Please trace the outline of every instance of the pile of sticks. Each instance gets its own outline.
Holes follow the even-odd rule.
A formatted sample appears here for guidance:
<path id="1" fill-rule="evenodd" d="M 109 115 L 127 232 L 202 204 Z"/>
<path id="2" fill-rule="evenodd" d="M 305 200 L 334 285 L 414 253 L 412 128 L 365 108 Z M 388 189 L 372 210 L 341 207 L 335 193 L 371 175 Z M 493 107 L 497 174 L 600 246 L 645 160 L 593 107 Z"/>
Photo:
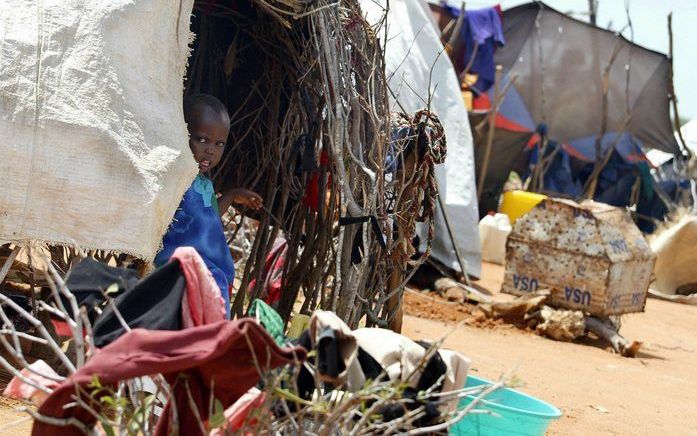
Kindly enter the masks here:
<path id="1" fill-rule="evenodd" d="M 260 221 L 245 260 L 238 291 L 232 304 L 233 315 L 242 316 L 262 291 L 265 259 L 279 236 L 286 239 L 289 248 L 284 266 L 282 296 L 277 309 L 286 322 L 294 311 L 309 313 L 317 307 L 334 311 L 353 328 L 367 314 L 369 325 L 387 326 L 397 311 L 388 309 L 387 300 L 401 293 L 404 280 L 393 280 L 390 271 L 411 269 L 405 256 L 391 256 L 398 246 L 411 243 L 411 235 L 394 231 L 394 211 L 394 198 L 402 198 L 411 180 L 407 174 L 397 177 L 386 173 L 387 150 L 390 146 L 390 117 L 384 56 L 377 36 L 386 29 L 384 19 L 372 27 L 365 21 L 356 0 L 302 2 L 298 1 L 253 0 L 236 2 L 234 8 L 219 3 L 196 2 L 193 31 L 197 34 L 186 85 L 186 93 L 206 92 L 217 96 L 226 104 L 231 115 L 231 137 L 222 162 L 213 178 L 218 188 L 247 187 L 261 194 L 265 201 L 264 212 L 253 217 Z M 230 239 L 235 239 L 234 228 L 244 228 L 239 214 L 229 221 Z M 390 157 L 404 163 L 404 157 L 399 150 Z"/>

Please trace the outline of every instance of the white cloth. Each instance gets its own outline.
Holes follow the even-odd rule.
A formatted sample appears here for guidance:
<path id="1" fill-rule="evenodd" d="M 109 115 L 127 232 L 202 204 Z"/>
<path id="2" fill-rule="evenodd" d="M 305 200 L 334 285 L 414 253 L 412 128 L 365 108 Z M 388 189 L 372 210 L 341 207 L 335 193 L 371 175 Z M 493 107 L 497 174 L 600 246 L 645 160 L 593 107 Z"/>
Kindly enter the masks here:
<path id="1" fill-rule="evenodd" d="M 449 392 L 458 390 L 464 387 L 469 369 L 471 365 L 471 360 L 460 353 L 451 350 L 443 349 L 439 350 L 440 355 L 447 367 L 446 376 L 443 385 L 442 392 Z M 456 398 L 445 403 L 444 408 L 449 412 L 456 410 L 460 400 Z"/>
<path id="2" fill-rule="evenodd" d="M 469 274 L 479 278 L 481 271 L 481 260 L 478 230 L 478 210 L 476 194 L 473 142 L 468 116 L 454 68 L 445 52 L 432 18 L 419 0 L 399 0 L 389 2 L 389 12 L 387 16 L 387 41 L 381 41 L 385 47 L 386 72 L 390 87 L 394 94 L 391 99 L 392 109 L 398 111 L 405 110 L 413 114 L 418 110 L 426 107 L 430 90 L 433 95 L 431 110 L 440 118 L 445 131 L 448 149 L 445 165 L 436 166 L 436 173 L 441 194 L 445 202 L 453 234 L 466 263 Z M 434 257 L 449 267 L 461 271 L 440 208 L 436 207 L 436 233 L 432 253 Z M 369 23 L 375 23 L 383 17 L 386 0 L 360 0 L 361 7 Z M 422 226 L 420 233 L 423 241 L 426 234 Z M 386 37 L 383 30 L 379 37 Z"/>
<path id="3" fill-rule="evenodd" d="M 17 0 L 0 2 L 0 130 L 3 142 L 0 148 L 0 171 L 3 183 L 0 192 L 0 242 L 25 243 L 35 241 L 130 253 L 146 259 L 152 259 L 183 195 L 196 174 L 196 166 L 188 147 L 186 126 L 183 119 L 182 92 L 190 38 L 189 23 L 194 0 L 100 0 Z"/>
<path id="4" fill-rule="evenodd" d="M 677 222 L 666 229 L 652 239 L 650 244 L 652 249 L 657 255 L 653 271 L 654 279 L 650 286 L 654 290 L 666 295 L 675 295 L 677 289 L 681 286 L 697 283 L 697 248 L 697 215 L 685 215 Z"/>
<path id="5" fill-rule="evenodd" d="M 426 353 L 424 348 L 407 337 L 387 329 L 373 328 L 360 328 L 353 331 L 355 337 L 359 346 L 372 357 L 382 366 L 390 380 L 404 382 L 416 388 L 424 368 L 419 368 Z"/>
<path id="6" fill-rule="evenodd" d="M 322 333 L 325 329 L 329 329 L 333 330 L 338 346 L 339 354 L 345 369 L 337 375 L 336 380 L 325 379 L 326 381 L 337 384 L 345 383 L 350 391 L 355 391 L 361 389 L 365 383 L 365 377 L 358 361 L 358 348 L 357 341 L 353 333 L 346 323 L 338 317 L 335 313 L 330 311 L 316 310 L 311 316 L 308 330 L 313 349 L 316 348 Z"/>

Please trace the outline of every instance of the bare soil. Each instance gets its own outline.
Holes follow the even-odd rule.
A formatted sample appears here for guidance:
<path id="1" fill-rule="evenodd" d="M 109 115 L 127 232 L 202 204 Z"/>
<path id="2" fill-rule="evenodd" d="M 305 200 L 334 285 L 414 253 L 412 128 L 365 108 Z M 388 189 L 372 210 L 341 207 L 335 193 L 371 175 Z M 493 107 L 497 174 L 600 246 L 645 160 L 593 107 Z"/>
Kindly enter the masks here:
<path id="1" fill-rule="evenodd" d="M 31 433 L 31 428 L 32 422 L 27 414 L 18 409 L 24 405 L 22 403 L 11 399 L 0 396 L 0 435 L 6 436 L 27 435 Z"/>
<path id="2" fill-rule="evenodd" d="M 589 339 L 576 343 L 557 342 L 503 323 L 483 320 L 471 306 L 451 303 L 431 293 L 426 294 L 413 291 L 406 294 L 403 333 L 412 338 L 437 340 L 449 333 L 444 345 L 461 352 L 473 360 L 473 373 L 492 379 L 512 371 L 524 383 L 521 390 L 555 405 L 563 411 L 563 417 L 551 425 L 549 433 L 565 435 L 612 434 L 630 435 L 657 434 L 685 435 L 697 433 L 697 307 L 650 299 L 643 314 L 628 315 L 623 318 L 621 333 L 629 339 L 643 341 L 644 345 L 637 358 L 624 358 L 609 351 L 604 345 Z M 0 435 L 25 435 L 31 432 L 31 424 L 18 409 L 21 403 L 0 397 Z M 504 270 L 497 265 L 484 265 L 482 278 L 477 285 L 490 291 L 498 301 L 510 298 L 498 293 Z"/>
<path id="3" fill-rule="evenodd" d="M 472 359 L 474 374 L 493 379 L 512 370 L 524 384 L 521 390 L 555 405 L 563 411 L 563 417 L 551 425 L 549 433 L 566 435 L 609 434 L 635 435 L 642 434 L 697 434 L 697 307 L 650 299 L 647 303 L 645 313 L 624 315 L 620 332 L 628 339 L 642 341 L 644 345 L 636 358 L 625 358 L 611 352 L 602 344 L 587 338 L 577 343 L 562 343 L 541 337 L 531 332 L 495 323 L 481 323 L 471 307 L 449 304 L 432 294 L 416 294 L 409 291 L 405 300 L 405 318 L 402 332 L 411 338 L 436 340 L 449 333 L 444 345 L 461 352 Z M 503 276 L 503 267 L 484 264 L 482 279 L 477 284 L 491 292 L 497 300 L 510 298 L 498 293 Z"/>

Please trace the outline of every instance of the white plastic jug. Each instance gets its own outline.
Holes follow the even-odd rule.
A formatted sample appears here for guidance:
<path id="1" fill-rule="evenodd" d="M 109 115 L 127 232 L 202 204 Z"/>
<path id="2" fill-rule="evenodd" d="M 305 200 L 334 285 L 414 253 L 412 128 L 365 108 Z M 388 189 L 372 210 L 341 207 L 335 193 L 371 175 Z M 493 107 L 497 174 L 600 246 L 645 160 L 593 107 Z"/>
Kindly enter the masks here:
<path id="1" fill-rule="evenodd" d="M 507 238 L 512 229 L 507 215 L 500 213 L 496 213 L 498 214 L 485 216 L 479 223 L 479 230 L 482 254 L 482 260 L 488 262 L 503 265 L 505 261 L 506 243 Z"/>

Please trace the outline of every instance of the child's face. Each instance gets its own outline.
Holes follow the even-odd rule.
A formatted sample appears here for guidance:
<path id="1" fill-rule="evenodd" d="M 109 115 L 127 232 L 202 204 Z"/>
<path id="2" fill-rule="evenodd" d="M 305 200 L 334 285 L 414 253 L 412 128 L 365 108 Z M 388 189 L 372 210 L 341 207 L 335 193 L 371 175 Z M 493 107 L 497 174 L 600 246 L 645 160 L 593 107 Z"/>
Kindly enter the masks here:
<path id="1" fill-rule="evenodd" d="M 203 107 L 196 110 L 193 115 L 192 120 L 188 125 L 189 133 L 189 144 L 195 159 L 198 164 L 200 173 L 206 173 L 220 163 L 229 132 L 229 120 L 228 118 L 207 107 Z"/>

